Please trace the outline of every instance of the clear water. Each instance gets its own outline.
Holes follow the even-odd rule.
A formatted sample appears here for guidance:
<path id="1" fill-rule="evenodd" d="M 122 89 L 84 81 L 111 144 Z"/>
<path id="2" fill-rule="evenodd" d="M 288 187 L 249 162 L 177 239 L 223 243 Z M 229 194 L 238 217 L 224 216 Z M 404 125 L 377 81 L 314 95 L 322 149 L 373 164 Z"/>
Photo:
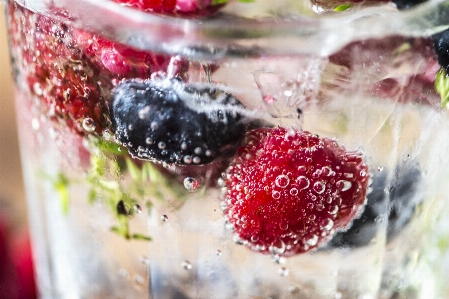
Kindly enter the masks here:
<path id="1" fill-rule="evenodd" d="M 387 243 L 387 217 L 379 217 L 377 234 L 368 245 L 355 249 L 325 249 L 288 258 L 260 254 L 240 245 L 226 225 L 222 210 L 223 194 L 212 167 L 190 170 L 180 167 L 169 166 L 170 177 L 160 176 L 168 170 L 155 170 L 159 175 L 138 180 L 129 165 L 124 172 L 119 169 L 120 157 L 104 158 L 92 139 L 81 137 L 66 128 L 64 123 L 54 121 L 50 112 L 41 104 L 40 91 L 27 85 L 26 77 L 34 74 L 33 68 L 25 62 L 26 49 L 34 49 L 33 30 L 25 39 L 16 34 L 17 24 L 34 20 L 37 16 L 19 9 L 10 11 L 17 18 L 10 25 L 11 40 L 24 46 L 11 48 L 16 70 L 17 103 L 23 164 L 26 182 L 38 275 L 39 290 L 41 298 L 224 298 L 445 298 L 447 269 L 435 266 L 447 263 L 447 233 L 440 222 L 447 211 L 447 149 L 449 145 L 447 111 L 440 109 L 438 96 L 428 87 L 410 79 L 433 68 L 431 50 L 427 44 L 413 44 L 403 35 L 365 39 L 366 46 L 359 43 L 360 33 L 344 38 L 335 46 L 322 49 L 311 41 L 311 47 L 274 54 L 276 46 L 268 49 L 265 55 L 237 55 L 200 51 L 189 58 L 189 83 L 217 83 L 238 98 L 249 111 L 275 125 L 293 126 L 336 140 L 350 149 L 359 149 L 364 152 L 372 177 L 386 175 L 386 196 L 397 166 L 411 161 L 419 166 L 422 178 L 410 201 L 417 203 L 411 221 Z M 110 230 L 119 224 L 112 194 L 97 186 L 105 186 L 135 196 L 138 201 L 128 222 L 130 232 L 151 236 L 152 241 L 128 240 Z M 92 166 L 102 161 L 105 174 L 99 178 L 93 174 Z M 204 64 L 220 66 L 212 74 L 205 71 Z M 35 1 L 26 5 L 44 10 L 47 6 Z M 89 202 L 91 189 L 97 192 L 98 201 Z M 151 45 L 150 41 L 139 40 L 143 49 Z M 85 131 L 90 131 L 89 121 L 83 122 Z M 127 36 L 127 32 L 116 35 L 119 40 Z M 286 48 L 286 40 L 282 40 L 278 48 Z M 411 35 L 413 25 L 403 30 Z M 307 39 L 303 36 L 297 39 L 302 45 Z M 181 52 L 182 41 L 173 52 Z M 71 36 L 68 32 L 65 40 L 69 45 Z M 100 138 L 109 139 L 107 131 Z M 406 89 L 413 84 L 417 89 Z"/>

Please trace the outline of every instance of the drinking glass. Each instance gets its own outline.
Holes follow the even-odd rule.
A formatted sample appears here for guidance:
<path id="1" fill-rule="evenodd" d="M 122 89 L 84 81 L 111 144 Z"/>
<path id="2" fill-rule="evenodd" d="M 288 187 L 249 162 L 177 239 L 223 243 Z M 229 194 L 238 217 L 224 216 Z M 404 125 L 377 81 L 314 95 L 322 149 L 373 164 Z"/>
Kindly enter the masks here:
<path id="1" fill-rule="evenodd" d="M 445 30 L 449 22 L 448 2 L 434 0 L 408 7 L 387 2 L 333 3 L 255 0 L 212 3 L 214 15 L 165 15 L 142 11 L 107 0 L 4 0 L 13 68 L 22 162 L 40 298 L 223 298 L 448 298 L 449 292 L 446 282 L 449 266 L 448 179 L 449 117 L 446 106 L 448 84 L 444 62 Z M 302 152 L 307 162 L 278 167 L 280 156 Z M 334 169 L 316 160 L 318 148 L 340 163 Z M 253 186 L 262 186 L 266 203 L 254 205 Z M 353 206 L 345 202 L 347 191 L 354 195 Z M 272 136 L 278 136 L 270 148 L 262 145 Z M 303 140 L 317 145 L 303 148 Z M 264 154 L 267 160 L 254 160 Z"/>

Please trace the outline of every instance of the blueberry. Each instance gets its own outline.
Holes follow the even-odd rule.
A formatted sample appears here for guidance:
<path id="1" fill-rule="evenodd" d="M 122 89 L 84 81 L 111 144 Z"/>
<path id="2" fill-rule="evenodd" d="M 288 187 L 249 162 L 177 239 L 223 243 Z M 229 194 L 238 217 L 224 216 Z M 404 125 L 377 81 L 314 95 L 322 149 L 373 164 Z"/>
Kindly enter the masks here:
<path id="1" fill-rule="evenodd" d="M 387 242 L 391 241 L 411 219 L 415 210 L 416 206 L 420 201 L 418 189 L 421 181 L 421 172 L 417 164 L 412 161 L 408 161 L 396 167 L 389 186 L 387 186 L 387 175 L 386 171 L 378 173 L 373 177 L 372 191 L 367 197 L 367 203 L 364 211 L 360 217 L 354 220 L 351 227 L 347 230 L 336 234 L 329 242 L 327 247 L 360 247 L 369 244 L 378 231 L 379 227 L 378 223 L 381 217 L 388 217 L 387 234 Z"/>
<path id="2" fill-rule="evenodd" d="M 440 66 L 444 68 L 447 74 L 449 74 L 449 29 L 447 29 L 443 31 L 432 36 L 434 48 L 438 58 L 438 62 Z"/>
<path id="3" fill-rule="evenodd" d="M 397 5 L 395 6 L 400 10 L 407 9 L 427 1 L 428 0 L 392 0 L 393 3 Z"/>
<path id="4" fill-rule="evenodd" d="M 116 138 L 129 152 L 134 157 L 142 159 L 168 163 L 197 165 L 210 163 L 218 157 L 224 157 L 232 155 L 244 137 L 248 113 L 240 102 L 232 95 L 213 86 L 204 84 L 188 85 L 176 79 L 164 80 L 143 80 L 134 79 L 124 81 L 113 90 L 110 106 L 111 123 Z"/>

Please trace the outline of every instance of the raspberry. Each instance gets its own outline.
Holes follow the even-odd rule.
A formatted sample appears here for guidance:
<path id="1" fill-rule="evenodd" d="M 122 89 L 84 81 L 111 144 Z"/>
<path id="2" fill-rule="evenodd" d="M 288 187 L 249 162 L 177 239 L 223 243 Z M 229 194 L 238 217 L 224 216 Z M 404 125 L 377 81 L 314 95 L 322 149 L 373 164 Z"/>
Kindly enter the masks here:
<path id="1" fill-rule="evenodd" d="M 227 171 L 225 182 L 227 189 L 225 197 L 225 214 L 234 229 L 236 241 L 262 253 L 289 256 L 310 251 L 325 243 L 338 230 L 347 226 L 359 213 L 360 208 L 364 205 L 369 178 L 368 167 L 363 161 L 361 152 L 349 152 L 332 140 L 326 138 L 322 139 L 308 132 L 282 128 L 261 128 L 248 132 L 245 139 L 246 145 L 238 149 L 237 156 Z"/>
<path id="2" fill-rule="evenodd" d="M 209 16 L 215 13 L 226 4 L 227 1 L 218 1 L 219 3 L 214 3 L 217 1 L 210 0 L 113 0 L 113 1 L 142 11 L 168 15 L 176 15 L 186 17 L 204 17 Z"/>

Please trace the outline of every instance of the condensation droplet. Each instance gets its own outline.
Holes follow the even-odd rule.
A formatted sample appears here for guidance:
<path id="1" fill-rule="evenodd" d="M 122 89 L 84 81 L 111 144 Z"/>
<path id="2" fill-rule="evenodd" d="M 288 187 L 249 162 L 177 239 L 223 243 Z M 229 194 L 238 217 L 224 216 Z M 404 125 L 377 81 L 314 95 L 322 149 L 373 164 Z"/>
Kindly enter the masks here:
<path id="1" fill-rule="evenodd" d="M 90 133 L 91 132 L 95 131 L 95 121 L 91 118 L 84 118 L 82 122 L 82 126 L 85 131 Z"/>
<path id="2" fill-rule="evenodd" d="M 272 192 L 272 197 L 275 199 L 279 199 L 281 194 L 280 193 L 280 192 L 275 190 L 273 191 Z"/>
<path id="3" fill-rule="evenodd" d="M 39 131 L 40 125 L 39 120 L 35 118 L 33 118 L 31 124 L 33 129 L 37 131 L 38 129 Z"/>
<path id="4" fill-rule="evenodd" d="M 167 222 L 168 220 L 168 216 L 164 214 L 164 215 L 161 216 L 161 220 L 164 222 Z"/>
<path id="5" fill-rule="evenodd" d="M 202 153 L 202 149 L 199 147 L 198 147 L 194 149 L 194 153 L 198 155 L 200 155 Z"/>
<path id="6" fill-rule="evenodd" d="M 317 181 L 319 182 L 315 182 L 313 186 L 313 190 L 318 194 L 322 194 L 325 190 L 326 186 L 324 185 L 326 184 L 321 181 Z"/>
<path id="7" fill-rule="evenodd" d="M 337 183 L 337 187 L 343 192 L 348 190 L 352 187 L 352 183 L 349 181 L 343 180 L 339 180 Z"/>
<path id="8" fill-rule="evenodd" d="M 285 188 L 289 185 L 290 181 L 288 177 L 289 176 L 284 175 L 280 175 L 276 177 L 275 182 L 276 186 L 280 187 L 281 188 Z"/>
<path id="9" fill-rule="evenodd" d="M 278 272 L 280 276 L 285 277 L 289 275 L 289 270 L 287 268 L 283 267 L 281 267 L 278 271 Z"/>
<path id="10" fill-rule="evenodd" d="M 165 142 L 161 141 L 158 143 L 158 148 L 161 149 L 165 149 L 166 147 L 166 146 Z"/>
<path id="11" fill-rule="evenodd" d="M 185 260 L 187 261 L 183 261 L 181 264 L 182 267 L 187 270 L 191 270 L 192 269 L 192 265 L 189 261 Z"/>
<path id="12" fill-rule="evenodd" d="M 201 158 L 197 157 L 194 157 L 192 160 L 194 164 L 198 164 L 201 163 Z"/>
<path id="13" fill-rule="evenodd" d="M 154 141 L 153 140 L 151 137 L 147 137 L 149 138 L 146 138 L 145 142 L 147 143 L 145 144 L 151 144 L 149 145 L 153 144 Z"/>
<path id="14" fill-rule="evenodd" d="M 184 187 L 188 190 L 195 190 L 198 186 L 198 182 L 195 178 L 191 177 L 186 177 L 184 180 Z"/>
<path id="15" fill-rule="evenodd" d="M 186 150 L 188 147 L 188 146 L 186 142 L 185 142 L 181 143 L 180 149 L 181 148 L 182 150 Z"/>
<path id="16" fill-rule="evenodd" d="M 146 281 L 145 280 L 141 275 L 136 274 L 135 276 L 134 274 L 134 281 L 138 284 L 142 284 Z"/>
<path id="17" fill-rule="evenodd" d="M 208 157 L 212 156 L 212 152 L 210 150 L 206 150 L 205 153 L 206 156 Z"/>

